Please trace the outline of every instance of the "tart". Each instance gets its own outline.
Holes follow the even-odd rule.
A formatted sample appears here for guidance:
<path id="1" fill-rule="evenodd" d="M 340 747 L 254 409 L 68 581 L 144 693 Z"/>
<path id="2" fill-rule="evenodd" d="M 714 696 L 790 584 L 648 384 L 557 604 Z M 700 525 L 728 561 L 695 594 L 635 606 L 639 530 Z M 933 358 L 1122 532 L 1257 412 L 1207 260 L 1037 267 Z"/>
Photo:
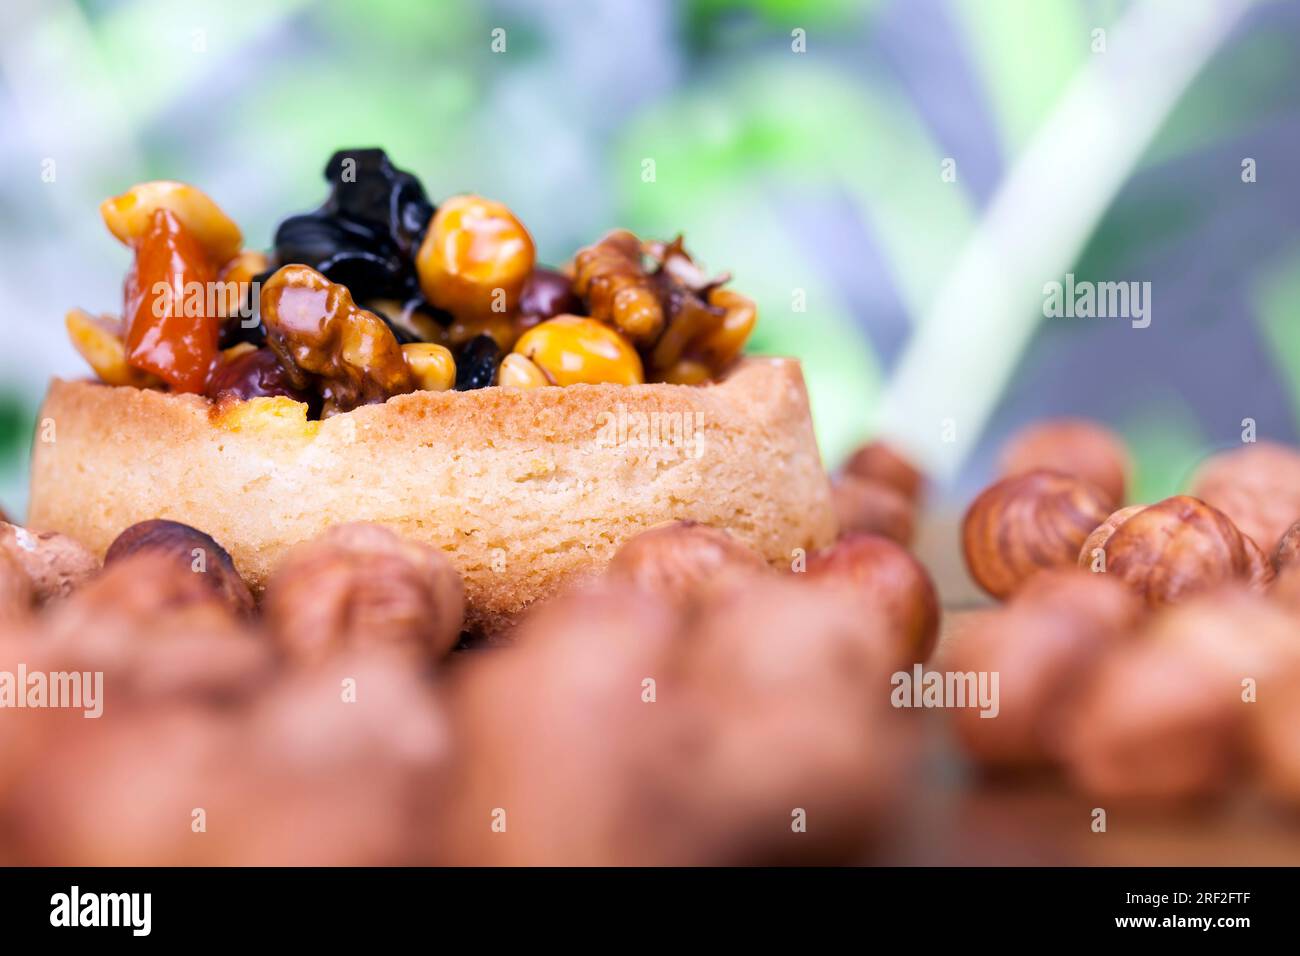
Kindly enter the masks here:
<path id="1" fill-rule="evenodd" d="M 603 566 L 624 540 L 664 520 L 689 519 L 726 528 L 778 565 L 834 538 L 835 521 L 797 362 L 740 357 L 756 318 L 755 304 L 697 266 L 680 241 L 646 243 L 622 229 L 579 251 L 558 270 L 536 265 L 532 237 L 504 205 L 472 196 L 453 197 L 434 207 L 415 178 L 395 168 L 379 149 L 336 153 L 325 170 L 332 192 L 321 209 L 284 220 L 268 254 L 245 250 L 239 229 L 201 191 L 179 183 L 144 183 L 101 207 L 110 230 L 135 251 L 120 318 L 70 312 L 68 330 L 100 381 L 53 381 L 40 416 L 45 425 L 33 452 L 30 525 L 70 534 L 101 554 L 121 531 L 138 521 L 167 517 L 202 529 L 226 546 L 242 576 L 258 591 L 288 549 L 344 521 L 372 521 L 443 550 L 464 576 L 470 631 L 498 632 L 530 603 Z"/>

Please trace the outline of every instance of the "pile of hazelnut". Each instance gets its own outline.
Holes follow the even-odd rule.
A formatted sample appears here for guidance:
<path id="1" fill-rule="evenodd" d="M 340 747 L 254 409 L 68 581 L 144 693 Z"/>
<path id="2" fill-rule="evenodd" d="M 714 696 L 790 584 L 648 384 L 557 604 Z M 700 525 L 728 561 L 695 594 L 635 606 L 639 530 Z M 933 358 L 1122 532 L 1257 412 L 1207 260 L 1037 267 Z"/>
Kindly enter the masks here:
<path id="1" fill-rule="evenodd" d="M 627 541 L 605 572 L 538 606 L 503 640 L 473 643 L 461 636 L 464 602 L 459 575 L 440 553 L 371 524 L 341 525 L 289 554 L 256 600 L 218 541 L 184 524 L 158 519 L 130 527 L 109 548 L 103 566 L 74 540 L 5 524 L 0 533 L 0 673 L 103 673 L 102 717 L 88 720 L 80 709 L 0 709 L 0 862 L 27 864 L 730 864 L 858 861 L 889 821 L 909 778 L 911 722 L 888 705 L 890 673 L 927 655 L 938 637 L 938 605 L 928 575 L 906 550 L 880 535 L 852 534 L 822 552 L 792 555 L 792 569 L 775 569 L 724 530 L 683 522 L 660 526 Z"/>
<path id="2" fill-rule="evenodd" d="M 962 525 L 963 552 L 972 578 L 1002 605 L 972 613 L 945 642 L 936 666 L 945 671 L 997 672 L 1000 676 L 1000 714 L 989 720 L 970 710 L 956 712 L 955 728 L 962 747 L 978 765 L 999 770 L 1057 767 L 1080 789 L 1101 799 L 1197 800 L 1259 784 L 1285 804 L 1300 804 L 1300 505 L 1300 453 L 1281 445 L 1259 444 L 1212 456 L 1192 477 L 1190 492 L 1152 504 L 1124 505 L 1129 458 L 1120 439 L 1092 422 L 1047 421 L 1016 437 L 1003 455 L 1005 474 L 971 503 Z"/>

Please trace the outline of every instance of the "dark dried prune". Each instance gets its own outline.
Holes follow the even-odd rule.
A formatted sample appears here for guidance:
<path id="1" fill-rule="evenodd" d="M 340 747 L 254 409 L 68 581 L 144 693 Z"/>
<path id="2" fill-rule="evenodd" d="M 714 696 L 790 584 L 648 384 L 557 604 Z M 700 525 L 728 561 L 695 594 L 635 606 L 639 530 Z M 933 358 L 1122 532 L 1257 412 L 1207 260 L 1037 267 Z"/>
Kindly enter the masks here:
<path id="1" fill-rule="evenodd" d="M 561 272 L 537 266 L 528 277 L 521 292 L 518 311 L 526 328 L 560 314 L 581 314 L 581 302 L 574 292 L 569 278 Z"/>
<path id="2" fill-rule="evenodd" d="M 382 148 L 340 150 L 330 158 L 325 171 L 326 180 L 332 184 L 332 193 L 321 210 L 355 221 L 367 223 L 383 228 L 406 259 L 413 259 L 435 210 L 418 179 L 411 174 L 394 167 Z"/>
<path id="3" fill-rule="evenodd" d="M 471 390 L 490 386 L 494 383 L 501 356 L 500 347 L 492 336 L 482 333 L 466 343 L 457 357 L 457 369 L 455 390 Z"/>
<path id="4" fill-rule="evenodd" d="M 215 368 L 208 382 L 207 395 L 216 400 L 228 395 L 239 400 L 246 400 L 257 397 L 285 396 L 301 402 L 308 402 L 307 394 L 293 387 L 286 372 L 275 354 L 269 348 L 258 348 L 221 363 Z"/>

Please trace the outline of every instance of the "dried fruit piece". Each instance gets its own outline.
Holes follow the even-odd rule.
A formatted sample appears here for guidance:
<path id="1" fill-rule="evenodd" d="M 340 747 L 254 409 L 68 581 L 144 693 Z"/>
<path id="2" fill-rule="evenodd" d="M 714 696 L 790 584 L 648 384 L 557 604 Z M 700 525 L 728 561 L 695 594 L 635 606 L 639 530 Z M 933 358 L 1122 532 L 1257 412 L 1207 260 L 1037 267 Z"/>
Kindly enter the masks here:
<path id="1" fill-rule="evenodd" d="M 245 348 L 227 350 L 214 369 L 207 386 L 206 395 L 218 401 L 245 401 L 253 398 L 283 396 L 307 404 L 311 396 L 305 391 L 294 387 L 287 372 L 273 351 L 268 348 L 255 348 L 249 345 Z"/>
<path id="2" fill-rule="evenodd" d="M 457 362 L 455 388 L 462 391 L 488 387 L 494 383 L 500 359 L 500 348 L 493 337 L 485 334 L 477 336 L 466 344 L 461 351 Z"/>
<path id="3" fill-rule="evenodd" d="M 156 375 L 181 392 L 202 392 L 218 351 L 221 317 L 208 311 L 208 291 L 216 273 L 206 252 L 170 210 L 158 207 L 136 244 L 136 261 L 126 281 L 124 315 L 126 319 L 125 346 L 127 361 L 132 367 Z"/>
<path id="4" fill-rule="evenodd" d="M 644 383 L 644 373 L 639 355 L 617 331 L 596 319 L 572 316 L 559 316 L 540 324 L 524 334 L 515 345 L 514 351 L 530 359 L 544 372 L 552 383 L 561 386 L 582 383 L 595 384 L 609 382 L 628 385 Z"/>
<path id="5" fill-rule="evenodd" d="M 172 214 L 203 249 L 210 260 L 222 263 L 236 256 L 242 247 L 242 235 L 236 224 L 205 194 L 194 186 L 174 181 L 153 181 L 135 185 L 124 194 L 105 200 L 100 206 L 101 215 L 112 234 L 127 245 L 137 246 L 150 231 L 156 212 L 165 210 Z"/>
<path id="6" fill-rule="evenodd" d="M 281 268 L 262 287 L 261 313 L 267 329 L 267 343 L 282 363 L 294 388 L 305 390 L 316 387 L 323 399 L 322 416 L 326 417 L 364 404 L 381 403 L 391 396 L 412 391 L 415 383 L 398 344 L 387 324 L 375 314 L 356 308 L 347 289 L 306 266 L 294 265 Z"/>
<path id="7" fill-rule="evenodd" d="M 535 254 L 533 239 L 505 204 L 470 195 L 454 197 L 444 202 L 435 214 L 417 256 L 416 263 L 421 289 L 429 302 L 458 316 L 468 318 L 513 312 L 525 282 L 533 269 Z"/>
<path id="8" fill-rule="evenodd" d="M 535 267 L 521 290 L 518 308 L 520 330 L 525 330 L 545 320 L 561 314 L 577 314 L 581 308 L 581 302 L 573 290 L 570 278 L 563 273 L 542 267 Z"/>

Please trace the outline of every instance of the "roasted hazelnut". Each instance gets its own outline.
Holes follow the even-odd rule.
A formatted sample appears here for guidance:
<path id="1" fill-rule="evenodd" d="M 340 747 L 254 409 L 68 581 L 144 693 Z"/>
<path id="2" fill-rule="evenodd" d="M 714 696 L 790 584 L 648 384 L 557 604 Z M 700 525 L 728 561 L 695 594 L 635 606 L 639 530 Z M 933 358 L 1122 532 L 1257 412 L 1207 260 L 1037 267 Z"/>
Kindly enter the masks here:
<path id="1" fill-rule="evenodd" d="M 1140 619 L 1144 606 L 1120 583 L 1073 568 L 1057 568 L 1035 575 L 1005 606 L 982 615 L 955 634 L 942 653 L 941 668 L 948 672 L 998 674 L 997 712 L 983 717 L 980 708 L 967 707 L 951 711 L 955 729 L 966 755 L 981 765 L 1002 768 L 1026 768 L 1050 764 L 1056 759 L 1062 722 L 1074 704 L 1085 679 L 1105 651 L 1130 637 Z"/>
<path id="2" fill-rule="evenodd" d="M 1130 507 L 1107 518 L 1083 544 L 1078 557 L 1079 566 L 1115 576 L 1154 606 L 1172 603 L 1197 592 L 1238 579 L 1257 589 L 1265 588 L 1273 578 L 1272 568 L 1254 541 L 1240 533 L 1228 517 L 1204 502 L 1188 496 L 1175 496 L 1150 507 Z"/>
<path id="3" fill-rule="evenodd" d="M 1103 657 L 1066 718 L 1061 743 L 1061 754 L 1073 780 L 1090 794 L 1109 799 L 1187 799 L 1210 795 L 1226 788 L 1241 763 L 1241 729 L 1245 713 L 1239 695 L 1224 693 L 1224 679 L 1201 661 L 1164 642 L 1150 643 L 1139 639 Z"/>
<path id="4" fill-rule="evenodd" d="M 1084 540 L 1108 515 L 1109 501 L 1104 493 L 1081 479 L 1057 472 L 1039 470 L 1002 479 L 982 492 L 971 505 L 962 522 L 963 555 L 972 578 L 988 593 L 1000 599 L 1007 598 L 1034 573 L 1043 569 L 1075 563 Z"/>
<path id="5" fill-rule="evenodd" d="M 847 473 L 832 480 L 832 501 L 841 535 L 858 532 L 864 532 L 882 535 L 905 546 L 911 543 L 914 529 L 914 503 L 893 487 L 876 480 L 864 479 Z"/>
<path id="6" fill-rule="evenodd" d="M 417 254 L 416 265 L 421 289 L 429 303 L 465 318 L 510 312 L 515 309 L 526 281 L 533 270 L 535 255 L 534 243 L 528 231 L 505 204 L 471 195 L 448 198 L 437 209 Z"/>
<path id="7" fill-rule="evenodd" d="M 438 551 L 377 525 L 358 523 L 336 526 L 318 538 L 296 547 L 273 573 L 263 600 L 264 618 L 278 646 L 294 660 L 319 661 L 343 649 L 387 646 L 416 649 L 433 657 L 442 657 L 457 642 L 464 616 L 463 586 L 459 573 Z"/>
<path id="8" fill-rule="evenodd" d="M 844 466 L 844 472 L 861 478 L 878 481 L 894 488 L 910 500 L 915 501 L 920 497 L 924 484 L 924 476 L 914 465 L 887 443 L 877 440 L 863 446 L 853 453 Z"/>
<path id="9" fill-rule="evenodd" d="M 1271 550 L 1300 514 L 1300 452 L 1286 446 L 1269 442 L 1262 442 L 1212 456 L 1199 467 L 1192 479 L 1190 493 L 1226 514 L 1240 530 L 1262 548 Z"/>
<path id="10" fill-rule="evenodd" d="M 255 606 L 253 597 L 247 585 L 236 569 L 230 554 L 212 536 L 180 522 L 163 519 L 153 519 L 137 523 L 123 531 L 108 548 L 105 558 L 106 566 L 143 551 L 159 552 L 172 558 L 180 568 L 195 574 L 213 589 L 232 610 L 244 616 L 252 615 Z"/>
<path id="11" fill-rule="evenodd" d="M 1014 475 L 1038 469 L 1048 469 L 1079 477 L 1103 491 L 1115 507 L 1123 502 L 1131 465 L 1129 455 L 1122 439 L 1101 424 L 1082 419 L 1061 418 L 1038 422 L 1017 432 L 1002 450 L 1001 465 L 1004 475 Z"/>
<path id="12" fill-rule="evenodd" d="M 1274 567 L 1280 571 L 1284 567 L 1300 560 L 1300 521 L 1296 521 L 1279 539 L 1273 553 L 1272 558 Z"/>
<path id="13" fill-rule="evenodd" d="M 929 575 L 919 561 L 894 541 L 872 534 L 856 533 L 842 538 L 833 546 L 809 556 L 805 574 L 811 583 L 846 586 L 862 604 L 866 617 L 882 613 L 887 623 L 887 631 L 899 642 L 900 660 L 906 663 L 925 660 L 934 649 L 939 629 L 939 611 L 937 594 Z"/>
<path id="14" fill-rule="evenodd" d="M 654 527 L 627 540 L 613 556 L 606 574 L 614 580 L 626 582 L 672 603 L 687 601 L 714 588 L 732 585 L 751 576 L 771 573 L 770 569 L 761 555 L 723 530 L 691 521 L 677 521 Z"/>
<path id="15" fill-rule="evenodd" d="M 550 383 L 563 386 L 582 383 L 590 384 L 613 383 L 627 385 L 641 384 L 645 380 L 642 362 L 635 349 L 618 331 L 594 319 L 567 315 L 562 315 L 543 322 L 523 334 L 515 344 L 514 351 L 529 359 L 543 372 Z"/>
<path id="16" fill-rule="evenodd" d="M 21 619 L 29 613 L 34 602 L 34 591 L 31 579 L 23 568 L 5 551 L 0 548 L 0 623 Z"/>
<path id="17" fill-rule="evenodd" d="M 1251 710 L 1248 732 L 1248 746 L 1264 787 L 1274 797 L 1292 806 L 1300 806 L 1300 735 L 1296 732 L 1300 724 L 1300 671 L 1289 671 L 1275 685 L 1264 690 L 1265 695 Z"/>
<path id="18" fill-rule="evenodd" d="M 1300 614 L 1300 563 L 1288 563 L 1281 567 L 1268 591 L 1270 598 L 1283 608 L 1294 614 Z"/>
<path id="19" fill-rule="evenodd" d="M 99 568 L 99 563 L 91 552 L 71 537 L 54 532 L 34 532 L 20 526 L 0 523 L 0 549 L 27 573 L 33 587 L 35 600 L 39 605 L 66 596 L 90 578 Z"/>

